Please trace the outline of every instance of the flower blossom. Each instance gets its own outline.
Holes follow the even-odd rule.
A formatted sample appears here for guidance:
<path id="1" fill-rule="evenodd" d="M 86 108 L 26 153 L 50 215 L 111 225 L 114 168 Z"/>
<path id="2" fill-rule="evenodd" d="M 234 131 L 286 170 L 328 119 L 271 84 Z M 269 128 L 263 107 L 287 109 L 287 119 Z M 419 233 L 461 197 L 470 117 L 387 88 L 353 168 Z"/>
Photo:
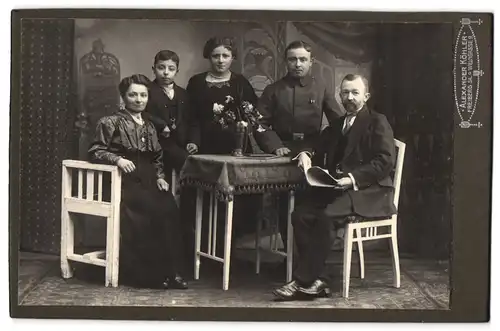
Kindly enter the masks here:
<path id="1" fill-rule="evenodd" d="M 216 103 L 214 103 L 213 106 L 213 110 L 214 114 L 218 114 L 217 115 L 221 114 L 224 109 L 224 106 L 220 104 Z"/>
<path id="2" fill-rule="evenodd" d="M 240 121 L 236 124 L 240 127 L 248 127 L 248 122 L 244 121 Z"/>

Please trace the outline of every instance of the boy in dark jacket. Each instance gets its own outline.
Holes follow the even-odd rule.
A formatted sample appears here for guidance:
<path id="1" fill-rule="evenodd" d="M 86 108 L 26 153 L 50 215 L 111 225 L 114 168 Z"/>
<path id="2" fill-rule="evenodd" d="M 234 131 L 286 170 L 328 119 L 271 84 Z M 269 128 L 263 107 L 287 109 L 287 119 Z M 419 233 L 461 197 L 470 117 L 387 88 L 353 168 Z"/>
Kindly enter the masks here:
<path id="1" fill-rule="evenodd" d="M 164 164 L 167 172 L 173 168 L 179 173 L 188 155 L 196 152 L 198 148 L 195 144 L 191 143 L 191 132 L 190 128 L 191 114 L 186 90 L 178 86 L 174 81 L 175 77 L 179 70 L 179 57 L 175 52 L 168 50 L 162 50 L 156 54 L 152 69 L 156 79 L 149 85 L 149 100 L 146 108 L 146 112 L 153 123 L 159 135 L 159 140 L 164 152 Z"/>
<path id="2" fill-rule="evenodd" d="M 170 50 L 161 50 L 155 56 L 152 69 L 156 79 L 149 85 L 149 98 L 145 113 L 155 126 L 163 152 L 163 161 L 166 174 L 170 174 L 172 169 L 176 170 L 178 176 L 188 156 L 197 152 L 198 148 L 196 144 L 192 143 L 191 117 L 192 115 L 186 90 L 178 86 L 174 81 L 179 69 L 179 55 Z M 196 193 L 190 188 L 185 188 L 181 190 L 180 208 L 184 235 L 189 257 L 193 256 L 194 238 L 194 226 Z M 193 263 L 187 263 L 189 267 Z M 171 192 L 175 195 L 178 192 Z"/>

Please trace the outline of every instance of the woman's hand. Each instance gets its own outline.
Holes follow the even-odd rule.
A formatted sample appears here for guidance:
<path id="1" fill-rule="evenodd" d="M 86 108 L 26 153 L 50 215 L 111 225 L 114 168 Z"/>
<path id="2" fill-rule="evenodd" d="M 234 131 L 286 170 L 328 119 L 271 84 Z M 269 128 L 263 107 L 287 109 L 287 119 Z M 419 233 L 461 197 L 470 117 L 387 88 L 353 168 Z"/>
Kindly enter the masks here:
<path id="1" fill-rule="evenodd" d="M 131 161 L 124 158 L 122 158 L 118 160 L 117 165 L 120 168 L 126 173 L 128 173 L 133 172 L 136 168 L 135 164 Z"/>
<path id="2" fill-rule="evenodd" d="M 166 180 L 162 178 L 159 178 L 157 181 L 158 190 L 167 192 L 169 190 L 169 186 L 168 182 L 164 181 Z"/>
<path id="3" fill-rule="evenodd" d="M 198 152 L 198 146 L 196 144 L 192 143 L 188 143 L 186 147 L 186 151 L 187 149 L 188 153 L 193 154 L 197 152 Z"/>

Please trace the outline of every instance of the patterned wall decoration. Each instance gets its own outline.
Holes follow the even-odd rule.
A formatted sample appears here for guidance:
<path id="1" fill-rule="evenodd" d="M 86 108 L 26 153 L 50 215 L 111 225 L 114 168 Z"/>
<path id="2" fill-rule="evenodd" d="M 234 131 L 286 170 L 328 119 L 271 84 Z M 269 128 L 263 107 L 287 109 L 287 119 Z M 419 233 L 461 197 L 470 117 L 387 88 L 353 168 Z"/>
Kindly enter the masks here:
<path id="1" fill-rule="evenodd" d="M 276 77 L 284 77 L 287 73 L 287 68 L 285 59 L 284 55 L 287 44 L 287 25 L 290 23 L 283 21 L 276 23 L 277 45 L 277 56 Z"/>
<path id="2" fill-rule="evenodd" d="M 277 37 L 275 29 L 259 23 L 253 23 L 254 26 L 243 35 L 243 72 L 254 88 L 257 95 L 261 95 L 265 87 L 276 80 Z"/>
<path id="3" fill-rule="evenodd" d="M 96 125 L 99 118 L 110 114 L 115 111 L 120 102 L 120 97 L 117 87 L 121 79 L 120 72 L 120 64 L 118 58 L 114 55 L 105 51 L 105 45 L 101 39 L 96 39 L 93 43 L 92 48 L 88 53 L 81 57 L 78 64 L 79 70 L 79 94 L 80 99 L 79 104 L 80 112 L 79 112 L 77 125 L 80 129 L 80 159 L 87 159 L 86 152 L 93 134 L 93 129 Z"/>
<path id="4" fill-rule="evenodd" d="M 60 199 L 61 165 L 63 159 L 76 157 L 71 151 L 76 151 L 74 126 L 75 118 L 73 99 L 75 92 L 72 85 L 73 43 L 73 19 L 23 19 L 21 25 L 21 45 L 22 49 L 21 60 L 20 155 L 21 245 L 21 249 L 49 253 L 58 253 L 60 242 Z"/>

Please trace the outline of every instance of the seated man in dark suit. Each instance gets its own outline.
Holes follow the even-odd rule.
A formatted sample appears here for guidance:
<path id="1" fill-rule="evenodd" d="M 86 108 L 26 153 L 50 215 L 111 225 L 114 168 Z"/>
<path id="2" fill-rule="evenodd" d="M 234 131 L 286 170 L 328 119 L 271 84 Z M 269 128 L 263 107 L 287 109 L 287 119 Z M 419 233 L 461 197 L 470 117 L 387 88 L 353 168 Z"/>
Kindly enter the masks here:
<path id="1" fill-rule="evenodd" d="M 346 115 L 334 121 L 321 134 L 313 149 L 299 153 L 294 159 L 298 160 L 298 166 L 307 169 L 312 164 L 326 169 L 339 180 L 337 188 L 310 187 L 305 199 L 297 205 L 292 215 L 294 230 L 294 237 L 297 247 L 297 267 L 294 272 L 292 281 L 274 290 L 274 294 L 282 300 L 291 300 L 323 296 L 329 293 L 329 277 L 326 268 L 326 262 L 331 246 L 330 234 L 332 229 L 337 230 L 345 225 L 347 221 L 388 217 L 397 211 L 393 203 L 393 186 L 390 174 L 395 163 L 396 153 L 392 129 L 385 116 L 369 109 L 366 105 L 369 96 L 367 80 L 362 76 L 349 74 L 342 81 L 340 95 L 344 107 L 347 111 Z"/>

